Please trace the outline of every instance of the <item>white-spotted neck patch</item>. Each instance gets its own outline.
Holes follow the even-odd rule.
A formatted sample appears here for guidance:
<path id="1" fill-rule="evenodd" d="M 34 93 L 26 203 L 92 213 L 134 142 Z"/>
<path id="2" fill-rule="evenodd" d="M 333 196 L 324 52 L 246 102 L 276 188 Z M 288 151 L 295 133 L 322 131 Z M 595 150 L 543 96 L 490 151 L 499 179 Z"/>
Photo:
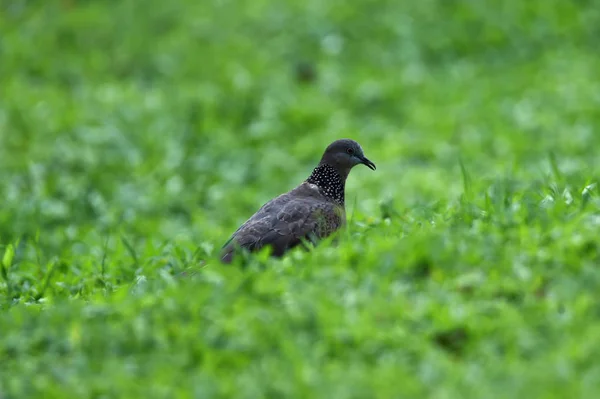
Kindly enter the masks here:
<path id="1" fill-rule="evenodd" d="M 332 199 L 340 204 L 344 204 L 344 183 L 339 173 L 331 166 L 326 164 L 322 164 L 315 168 L 312 173 L 306 181 L 311 184 L 316 185 L 324 196 Z"/>

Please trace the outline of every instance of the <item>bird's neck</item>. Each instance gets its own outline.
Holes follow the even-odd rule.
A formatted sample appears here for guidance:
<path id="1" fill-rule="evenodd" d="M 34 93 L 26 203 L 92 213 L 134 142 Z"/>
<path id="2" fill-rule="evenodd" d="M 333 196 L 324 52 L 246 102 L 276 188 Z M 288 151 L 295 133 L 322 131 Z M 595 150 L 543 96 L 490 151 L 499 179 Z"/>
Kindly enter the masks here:
<path id="1" fill-rule="evenodd" d="M 341 204 L 344 204 L 345 176 L 343 176 L 333 167 L 327 164 L 321 164 L 316 167 L 306 181 L 319 187 L 323 195 Z"/>

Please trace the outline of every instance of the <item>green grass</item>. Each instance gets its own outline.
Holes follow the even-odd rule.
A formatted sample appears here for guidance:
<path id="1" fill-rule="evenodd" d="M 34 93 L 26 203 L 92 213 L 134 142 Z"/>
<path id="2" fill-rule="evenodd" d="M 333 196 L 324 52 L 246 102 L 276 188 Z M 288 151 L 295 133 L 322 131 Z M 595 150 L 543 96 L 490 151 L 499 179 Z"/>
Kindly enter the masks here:
<path id="1" fill-rule="evenodd" d="M 600 395 L 600 257 L 599 253 L 600 91 L 600 7 L 598 1 L 527 0 L 309 1 L 74 0 L 48 1 L 0 0 L 0 323 L 0 398 L 175 397 L 310 398 L 592 398 Z M 235 228 L 267 200 L 306 179 L 328 142 L 340 137 L 356 138 L 379 169 L 356 168 L 349 177 L 347 198 L 350 223 L 337 245 L 324 243 L 311 252 L 294 251 L 280 261 L 257 255 L 245 265 L 221 266 L 216 254 Z"/>

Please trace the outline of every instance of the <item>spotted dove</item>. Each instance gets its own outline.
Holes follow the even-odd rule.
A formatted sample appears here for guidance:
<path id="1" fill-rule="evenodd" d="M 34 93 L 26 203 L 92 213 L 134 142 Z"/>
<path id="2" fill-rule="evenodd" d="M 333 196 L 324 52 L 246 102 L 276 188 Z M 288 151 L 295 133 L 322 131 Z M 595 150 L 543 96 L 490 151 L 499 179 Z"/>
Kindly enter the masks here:
<path id="1" fill-rule="evenodd" d="M 334 142 L 327 147 L 318 165 L 307 179 L 294 189 L 275 198 L 263 205 L 254 215 L 238 228 L 222 249 L 221 261 L 229 264 L 238 250 L 257 251 L 266 246 L 272 246 L 271 255 L 279 257 L 292 248 L 307 241 L 315 243 L 320 239 L 328 236 L 345 224 L 345 208 L 344 204 L 345 182 L 350 171 L 356 164 L 364 164 L 372 170 L 376 170 L 375 164 L 366 158 L 360 145 L 355 141 L 348 139 L 341 139 Z"/>

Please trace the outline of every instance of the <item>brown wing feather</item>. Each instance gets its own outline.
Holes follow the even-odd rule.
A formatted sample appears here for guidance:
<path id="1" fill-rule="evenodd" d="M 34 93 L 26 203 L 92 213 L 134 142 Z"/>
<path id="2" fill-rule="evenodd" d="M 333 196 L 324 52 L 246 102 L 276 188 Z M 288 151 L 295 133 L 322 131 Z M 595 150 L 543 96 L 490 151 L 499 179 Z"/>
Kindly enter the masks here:
<path id="1" fill-rule="evenodd" d="M 300 244 L 307 239 L 313 241 L 327 236 L 340 227 L 343 222 L 343 208 L 332 202 L 323 200 L 322 196 L 309 187 L 301 186 L 289 193 L 284 194 L 267 203 L 235 232 L 230 240 L 222 250 L 222 260 L 230 263 L 237 247 L 245 248 L 250 251 L 257 251 L 268 245 L 272 247 L 273 255 L 280 256 L 290 249 Z"/>

